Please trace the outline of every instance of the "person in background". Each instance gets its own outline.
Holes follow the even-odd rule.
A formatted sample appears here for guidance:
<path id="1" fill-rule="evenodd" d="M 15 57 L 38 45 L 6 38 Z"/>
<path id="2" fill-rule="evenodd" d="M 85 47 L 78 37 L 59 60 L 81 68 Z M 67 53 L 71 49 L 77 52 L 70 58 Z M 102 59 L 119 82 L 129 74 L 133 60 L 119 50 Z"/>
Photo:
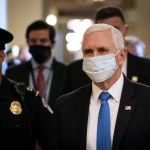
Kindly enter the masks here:
<path id="1" fill-rule="evenodd" d="M 29 49 L 28 45 L 24 45 L 20 47 L 19 55 L 17 56 L 17 60 L 18 59 L 22 62 L 24 62 L 29 61 L 32 57 L 30 53 L 29 54 Z"/>
<path id="2" fill-rule="evenodd" d="M 22 83 L 12 81 L 3 76 L 1 71 L 2 67 L 2 62 L 4 61 L 5 57 L 4 51 L 5 47 L 5 44 L 11 42 L 13 39 L 13 35 L 9 32 L 5 30 L 0 28 L 0 149 L 5 150 L 13 150 L 11 149 L 20 150 L 34 150 L 35 148 L 35 141 L 37 141 L 40 146 L 43 150 L 50 150 L 50 145 L 51 123 L 51 119 L 52 115 L 53 114 L 48 111 L 48 106 L 43 100 L 40 96 L 38 92 L 29 87 Z"/>
<path id="3" fill-rule="evenodd" d="M 6 59 L 5 59 L 2 64 L 2 71 L 1 69 L 2 75 L 5 75 L 6 69 L 7 71 L 8 65 Z"/>
<path id="4" fill-rule="evenodd" d="M 65 70 L 65 65 L 62 63 L 57 61 L 54 57 L 52 53 L 55 46 L 55 36 L 56 32 L 53 26 L 52 26 L 41 20 L 37 20 L 32 23 L 27 27 L 26 32 L 26 40 L 29 47 L 29 51 L 32 55 L 32 59 L 31 60 L 21 64 L 14 67 L 8 68 L 6 71 L 6 77 L 7 77 L 16 81 L 23 82 L 25 82 L 25 84 L 29 85 L 40 92 L 41 96 L 45 98 L 46 101 L 50 106 L 53 109 L 56 98 L 60 95 L 61 95 L 62 89 L 63 81 Z"/>
<path id="5" fill-rule="evenodd" d="M 17 65 L 23 62 L 27 61 L 31 59 L 31 54 L 27 51 L 29 50 L 24 48 L 26 47 L 19 48 L 18 46 L 16 50 L 16 45 L 14 45 L 14 46 L 4 51 L 5 53 L 5 59 L 2 64 L 2 74 L 5 75 L 5 73 L 8 67 L 13 67 L 11 66 Z M 18 54 L 18 50 L 19 52 L 18 56 L 16 56 L 16 51 Z"/>
<path id="6" fill-rule="evenodd" d="M 145 84 L 150 85 L 150 67 L 146 67 L 146 66 L 150 66 L 150 60 L 145 58 L 140 58 L 131 54 L 129 50 L 128 53 L 127 58 L 122 68 L 123 71 L 126 76 L 131 80 L 135 82 L 139 82 Z M 127 24 L 126 23 L 124 14 L 122 9 L 116 6 L 108 5 L 110 6 L 104 6 L 97 10 L 95 16 L 95 23 L 105 23 L 113 26 L 119 30 L 123 35 L 124 39 L 127 36 L 128 30 L 129 29 Z M 66 73 L 66 75 L 64 85 L 64 93 L 67 93 L 77 89 L 77 88 L 81 88 L 80 87 L 90 83 L 91 82 L 88 76 L 83 72 L 82 68 L 82 64 L 83 60 L 81 59 L 71 63 L 67 66 Z"/>
<path id="7" fill-rule="evenodd" d="M 137 56 L 142 57 L 144 57 L 145 49 L 145 45 L 143 41 L 137 37 L 132 35 L 128 36 L 126 36 L 125 39 L 126 46 L 129 52 L 130 53 Z"/>
<path id="8" fill-rule="evenodd" d="M 21 61 L 13 55 L 13 53 L 12 48 L 11 48 L 7 50 L 5 55 L 8 66 L 9 67 L 17 65 L 21 63 Z"/>
<path id="9" fill-rule="evenodd" d="M 127 56 L 127 50 L 124 43 L 124 39 L 121 32 L 117 29 L 110 25 L 101 23 L 99 24 L 95 24 L 88 28 L 84 34 L 82 43 L 83 61 L 83 70 L 93 82 L 84 86 L 75 91 L 62 96 L 57 99 L 53 116 L 52 137 L 53 135 L 52 144 L 54 150 L 119 150 L 127 150 L 150 149 L 150 144 L 149 140 L 150 136 L 150 100 L 150 87 L 143 84 L 135 83 L 128 80 L 122 72 L 122 66 Z"/>

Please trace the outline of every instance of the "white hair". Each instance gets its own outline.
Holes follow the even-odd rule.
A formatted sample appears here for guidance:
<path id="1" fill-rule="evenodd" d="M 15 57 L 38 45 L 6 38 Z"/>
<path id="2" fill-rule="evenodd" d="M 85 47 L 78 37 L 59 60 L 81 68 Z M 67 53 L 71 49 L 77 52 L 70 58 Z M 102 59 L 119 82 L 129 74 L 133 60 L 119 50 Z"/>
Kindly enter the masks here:
<path id="1" fill-rule="evenodd" d="M 125 46 L 124 39 L 121 32 L 119 30 L 112 26 L 111 25 L 99 23 L 100 24 L 94 24 L 88 28 L 85 32 L 83 36 L 83 41 L 84 39 L 85 38 L 87 34 L 94 32 L 103 31 L 110 30 L 112 33 L 114 44 L 117 50 L 118 51 L 124 48 Z"/>

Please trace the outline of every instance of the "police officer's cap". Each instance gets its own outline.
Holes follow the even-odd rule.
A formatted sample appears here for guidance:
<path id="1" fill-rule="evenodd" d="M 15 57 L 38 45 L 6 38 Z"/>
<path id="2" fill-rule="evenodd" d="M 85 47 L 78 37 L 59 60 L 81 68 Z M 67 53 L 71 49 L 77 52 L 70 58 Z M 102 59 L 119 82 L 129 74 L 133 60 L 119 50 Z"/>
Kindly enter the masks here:
<path id="1" fill-rule="evenodd" d="M 3 50 L 5 49 L 5 44 L 11 42 L 13 39 L 13 35 L 9 32 L 5 30 L 0 28 L 0 49 Z"/>

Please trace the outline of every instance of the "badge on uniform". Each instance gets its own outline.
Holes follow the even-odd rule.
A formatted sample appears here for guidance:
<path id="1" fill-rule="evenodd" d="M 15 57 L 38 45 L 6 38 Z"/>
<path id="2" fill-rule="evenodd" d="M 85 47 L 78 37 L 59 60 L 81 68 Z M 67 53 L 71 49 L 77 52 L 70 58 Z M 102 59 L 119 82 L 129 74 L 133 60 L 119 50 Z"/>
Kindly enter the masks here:
<path id="1" fill-rule="evenodd" d="M 20 102 L 16 101 L 12 101 L 14 102 L 11 102 L 10 107 L 10 112 L 15 115 L 18 115 L 22 113 L 22 108 Z"/>

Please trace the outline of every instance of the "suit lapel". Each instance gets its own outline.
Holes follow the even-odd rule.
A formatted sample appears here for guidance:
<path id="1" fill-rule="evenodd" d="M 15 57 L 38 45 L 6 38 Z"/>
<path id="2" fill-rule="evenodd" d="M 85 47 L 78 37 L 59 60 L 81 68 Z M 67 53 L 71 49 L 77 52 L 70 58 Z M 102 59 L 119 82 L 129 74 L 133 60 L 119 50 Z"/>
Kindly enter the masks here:
<path id="1" fill-rule="evenodd" d="M 86 150 L 86 142 L 87 128 L 88 118 L 89 106 L 91 94 L 91 84 L 89 84 L 85 90 L 86 91 L 82 91 L 83 94 L 81 95 L 79 103 L 77 106 L 77 114 L 78 130 L 79 146 L 79 150 Z"/>
<path id="2" fill-rule="evenodd" d="M 50 89 L 49 102 L 48 102 L 52 109 L 53 109 L 56 99 L 56 98 L 62 94 L 61 91 L 62 93 L 63 83 L 64 76 L 65 70 L 65 66 L 64 66 L 55 60 L 55 57 L 53 60 L 52 67 L 53 73 L 52 77 L 52 81 Z"/>
<path id="3" fill-rule="evenodd" d="M 126 77 L 124 80 L 124 84 L 122 93 L 121 97 L 120 104 L 118 112 L 114 134 L 113 143 L 113 150 L 118 150 L 119 148 L 119 146 L 123 137 L 123 136 L 131 118 L 133 112 L 136 106 L 137 102 L 136 98 L 135 100 L 135 95 L 133 90 L 132 88 L 132 84 Z"/>
<path id="4" fill-rule="evenodd" d="M 48 104 L 51 106 L 52 110 L 54 108 L 52 108 L 54 102 L 53 99 L 54 101 L 53 95 L 56 95 L 54 94 L 56 89 L 55 88 L 55 87 L 58 83 L 56 79 L 55 78 L 55 69 L 54 71 L 55 67 L 53 66 L 57 66 L 54 64 L 56 64 L 54 59 L 53 58 L 52 67 L 53 72 L 52 76 L 50 89 L 49 94 Z M 55 80 L 55 85 L 54 83 Z"/>

